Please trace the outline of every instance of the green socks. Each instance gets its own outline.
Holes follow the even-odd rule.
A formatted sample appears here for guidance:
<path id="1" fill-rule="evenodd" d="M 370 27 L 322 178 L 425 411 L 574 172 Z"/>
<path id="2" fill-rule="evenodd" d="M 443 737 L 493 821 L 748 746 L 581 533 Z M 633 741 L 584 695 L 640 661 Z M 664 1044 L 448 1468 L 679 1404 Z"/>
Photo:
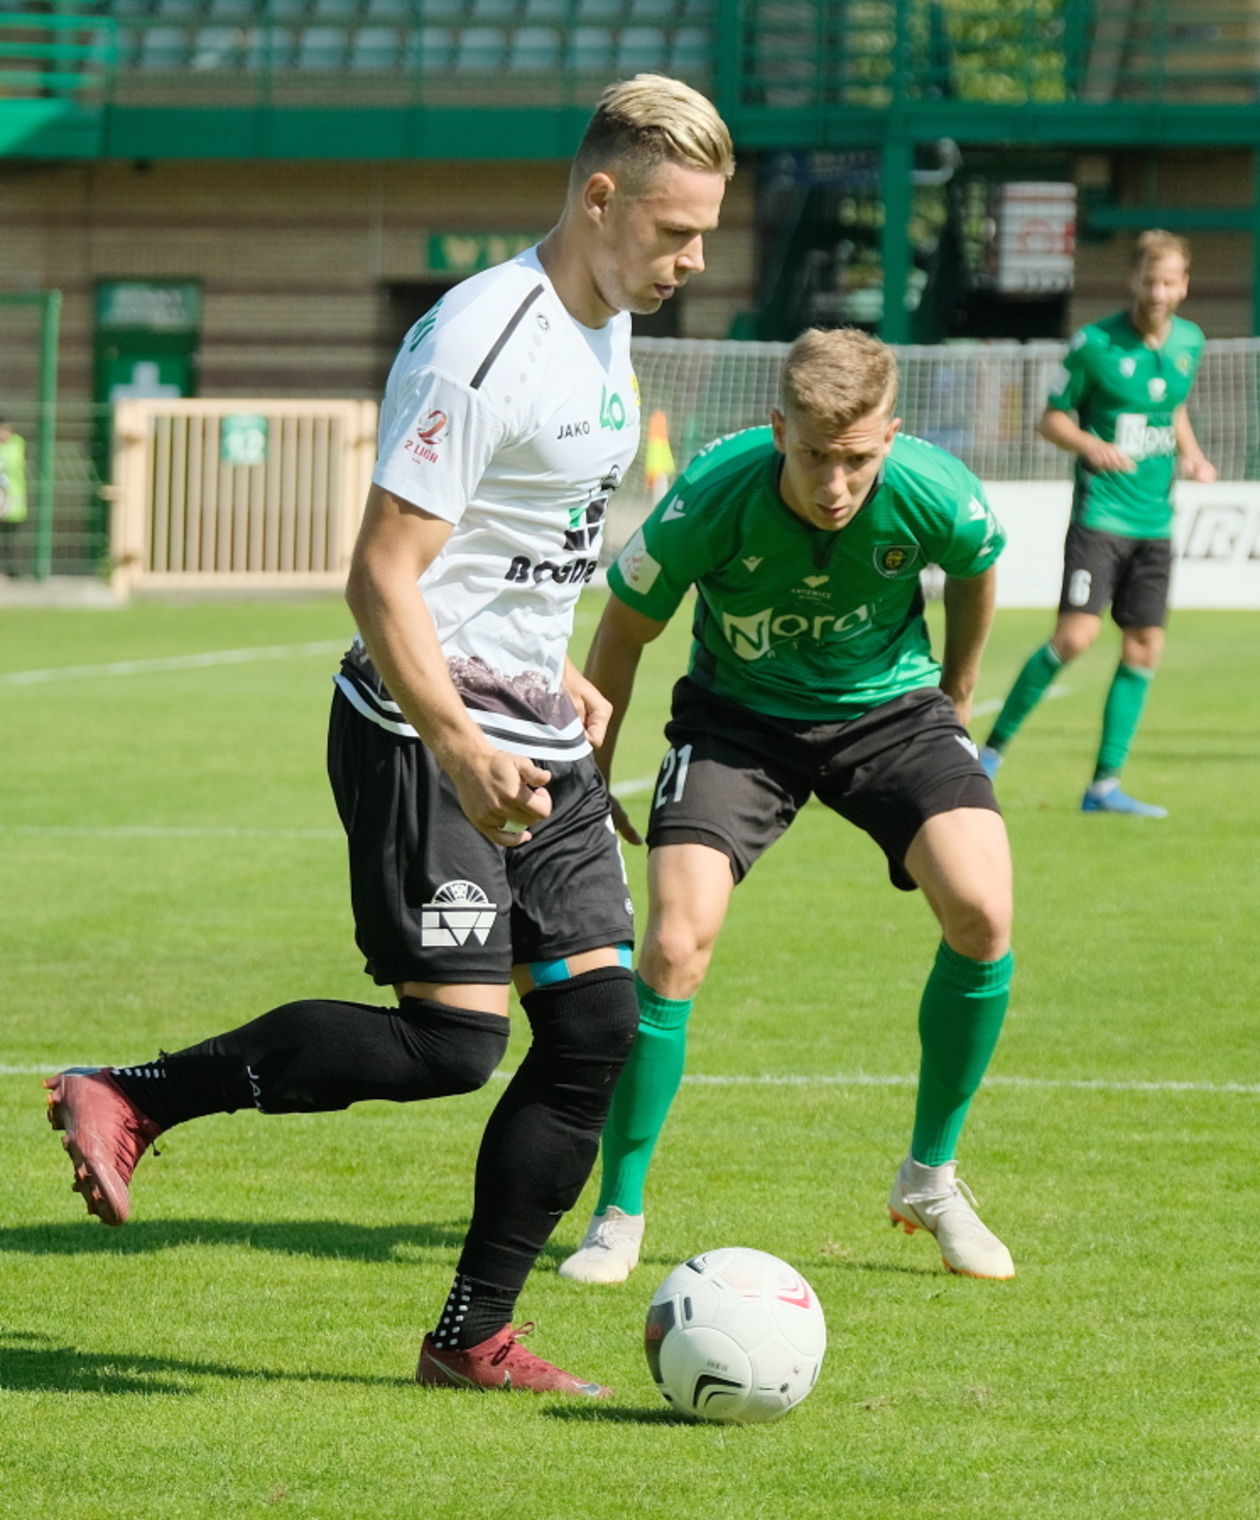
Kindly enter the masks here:
<path id="1" fill-rule="evenodd" d="M 922 1054 L 911 1154 L 920 1164 L 937 1165 L 953 1160 L 970 1101 L 979 1086 L 999 1036 L 1009 997 L 1013 960 L 1011 953 L 994 962 L 978 962 L 958 954 L 942 942 L 920 1004 L 919 1026 Z M 611 1205 L 631 1215 L 644 1212 L 644 1186 L 653 1151 L 682 1078 L 685 1060 L 686 1024 L 694 1003 L 661 998 L 636 975 L 640 1022 L 632 1052 L 620 1078 L 603 1134 L 601 1187 L 596 1212 L 604 1213 Z"/>
<path id="2" fill-rule="evenodd" d="M 1122 664 L 1118 666 L 1108 692 L 1104 708 L 1102 733 L 1094 775 L 1095 782 L 1118 775 L 1124 764 L 1142 715 L 1154 673 L 1151 669 Z"/>
<path id="3" fill-rule="evenodd" d="M 627 1214 L 642 1214 L 645 1180 L 653 1151 L 683 1076 L 687 1022 L 694 1000 L 677 1001 L 659 997 L 636 973 L 640 1023 L 629 1058 L 619 1080 L 602 1138 L 602 1175 L 597 1214 L 613 1205 Z"/>
<path id="4" fill-rule="evenodd" d="M 1002 751 L 1038 703 L 1062 667 L 1063 662 L 1048 642 L 1028 659 L 1011 688 L 986 742 L 987 746 L 998 751 Z"/>
<path id="5" fill-rule="evenodd" d="M 925 1165 L 940 1165 L 955 1159 L 958 1140 L 972 1099 L 981 1082 L 1000 1033 L 1009 998 L 1014 957 L 1009 952 L 997 961 L 981 962 L 959 955 L 942 941 L 922 996 L 919 1017 L 921 1060 L 911 1151 L 913 1159 Z"/>

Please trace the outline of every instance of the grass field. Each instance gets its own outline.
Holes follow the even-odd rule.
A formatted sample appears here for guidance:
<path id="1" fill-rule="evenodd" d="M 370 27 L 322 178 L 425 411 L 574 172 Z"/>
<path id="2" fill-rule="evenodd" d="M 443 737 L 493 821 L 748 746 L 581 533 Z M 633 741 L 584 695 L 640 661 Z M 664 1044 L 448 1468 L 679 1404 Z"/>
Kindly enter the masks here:
<path id="1" fill-rule="evenodd" d="M 742 887 L 693 1023 L 689 1072 L 652 1176 L 646 1262 L 625 1286 L 583 1290 L 555 1275 L 590 1210 L 590 1193 L 562 1225 L 521 1300 L 540 1352 L 617 1390 L 607 1406 L 418 1389 L 409 1382 L 419 1337 L 443 1299 L 466 1218 L 475 1143 L 501 1080 L 475 1096 L 405 1109 L 379 1103 L 328 1116 L 220 1116 L 172 1132 L 138 1172 L 134 1223 L 113 1232 L 86 1217 L 43 1111 L 38 1075 L 66 1064 L 142 1060 L 301 996 L 371 997 L 352 945 L 341 846 L 321 764 L 329 676 L 350 624 L 332 599 L 266 604 L 139 605 L 115 612 L 0 611 L 3 1170 L 0 1174 L 0 1516 L 86 1520 L 205 1517 L 773 1516 L 1234 1519 L 1260 1515 L 1255 1153 L 1260 1082 L 1255 1052 L 1259 708 L 1254 616 L 1180 613 L 1128 778 L 1134 792 L 1172 807 L 1166 822 L 1080 816 L 1113 642 L 1074 666 L 1013 747 L 999 782 L 1016 854 L 1018 971 L 1012 1014 L 964 1140 L 964 1170 L 1020 1270 L 1010 1285 L 952 1279 L 927 1240 L 890 1230 L 883 1201 L 908 1133 L 916 1055 L 914 1008 L 937 939 L 922 901 L 893 892 L 870 842 L 813 806 Z M 670 1266 L 698 1249 L 742 1242 L 786 1256 L 811 1279 L 827 1311 L 831 1343 L 818 1387 L 800 1410 L 773 1426 L 725 1429 L 675 1421 L 648 1380 L 640 1343 L 646 1300 Z M 681 625 L 650 651 L 622 752 L 621 777 L 644 784 L 655 769 L 666 694 L 686 649 Z M 1048 614 L 1000 614 L 980 696 L 992 703 L 1049 625 Z M 599 603 L 585 603 L 575 649 L 583 651 Z"/>

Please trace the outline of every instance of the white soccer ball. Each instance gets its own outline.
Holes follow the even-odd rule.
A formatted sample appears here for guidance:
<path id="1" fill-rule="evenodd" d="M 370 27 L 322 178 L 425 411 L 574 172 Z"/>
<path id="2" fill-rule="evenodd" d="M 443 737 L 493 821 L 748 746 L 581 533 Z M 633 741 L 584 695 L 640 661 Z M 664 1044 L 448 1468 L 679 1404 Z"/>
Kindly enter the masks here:
<path id="1" fill-rule="evenodd" d="M 816 1295 L 801 1274 L 783 1260 L 759 1250 L 731 1246 L 695 1256 L 670 1272 L 652 1299 L 645 1329 L 645 1349 L 652 1378 L 667 1401 L 678 1411 L 705 1420 L 739 1423 L 777 1419 L 805 1398 L 816 1381 L 826 1346 L 826 1323 Z"/>

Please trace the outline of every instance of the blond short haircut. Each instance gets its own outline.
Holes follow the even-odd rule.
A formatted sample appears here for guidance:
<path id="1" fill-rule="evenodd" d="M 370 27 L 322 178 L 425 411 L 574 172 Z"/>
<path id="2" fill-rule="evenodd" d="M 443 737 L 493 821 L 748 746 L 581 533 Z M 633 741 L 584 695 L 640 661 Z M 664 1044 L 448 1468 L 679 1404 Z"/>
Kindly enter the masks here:
<path id="1" fill-rule="evenodd" d="M 1136 271 L 1149 261 L 1169 255 L 1180 255 L 1184 262 L 1185 270 L 1189 272 L 1191 262 L 1190 245 L 1186 239 L 1162 229 L 1151 229 L 1143 232 L 1135 239 L 1131 253 L 1131 268 Z"/>
<path id="2" fill-rule="evenodd" d="M 808 329 L 792 345 L 782 368 L 780 385 L 783 411 L 808 420 L 831 432 L 839 432 L 871 412 L 884 411 L 890 418 L 897 399 L 898 372 L 894 353 L 885 343 L 858 329 L 846 328 L 832 330 Z"/>
<path id="3" fill-rule="evenodd" d="M 652 74 L 643 74 L 609 86 L 602 94 L 573 160 L 570 187 L 583 186 L 591 175 L 602 170 L 619 170 L 625 187 L 630 194 L 638 193 L 655 170 L 665 163 L 731 176 L 735 166 L 732 140 L 725 124 L 709 99 L 679 80 Z"/>

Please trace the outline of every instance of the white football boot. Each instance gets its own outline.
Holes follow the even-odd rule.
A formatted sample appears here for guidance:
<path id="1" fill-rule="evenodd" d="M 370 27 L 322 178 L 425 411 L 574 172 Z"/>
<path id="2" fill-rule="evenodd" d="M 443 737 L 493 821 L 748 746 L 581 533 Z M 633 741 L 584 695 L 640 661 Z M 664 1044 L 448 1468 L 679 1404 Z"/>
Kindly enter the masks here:
<path id="1" fill-rule="evenodd" d="M 624 1281 L 638 1264 L 645 1223 L 644 1214 L 630 1215 L 611 1204 L 604 1213 L 592 1216 L 586 1233 L 578 1249 L 563 1262 L 558 1270 L 560 1275 L 575 1281 L 591 1284 L 610 1284 Z"/>
<path id="2" fill-rule="evenodd" d="M 908 1158 L 897 1172 L 887 1204 L 893 1226 L 900 1225 L 908 1235 L 922 1227 L 935 1237 L 944 1265 L 952 1272 L 971 1277 L 1002 1280 L 1014 1278 L 1015 1270 L 1009 1250 L 983 1223 L 974 1209 L 975 1199 L 967 1185 L 956 1178 L 954 1163 L 928 1169 Z"/>

